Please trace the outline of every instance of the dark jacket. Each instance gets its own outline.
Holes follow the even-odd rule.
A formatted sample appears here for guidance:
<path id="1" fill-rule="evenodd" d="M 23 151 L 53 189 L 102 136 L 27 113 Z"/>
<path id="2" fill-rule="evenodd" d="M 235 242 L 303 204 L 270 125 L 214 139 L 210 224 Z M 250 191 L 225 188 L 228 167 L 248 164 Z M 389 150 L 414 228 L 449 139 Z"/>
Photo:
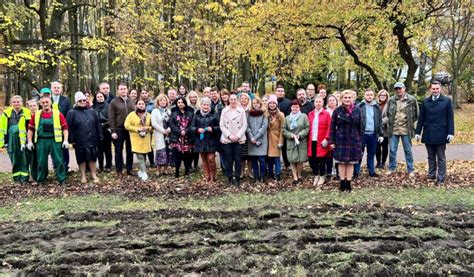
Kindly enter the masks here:
<path id="1" fill-rule="evenodd" d="M 305 104 L 301 106 L 301 112 L 307 115 L 312 111 L 316 108 L 315 107 L 314 104 L 309 101 L 308 102 L 307 100 Z"/>
<path id="2" fill-rule="evenodd" d="M 195 141 L 194 152 L 216 152 L 219 145 L 219 141 L 221 134 L 219 124 L 219 119 L 217 114 L 212 110 L 206 116 L 202 115 L 199 109 L 195 114 L 191 123 L 190 132 L 193 133 L 196 138 Z M 213 132 L 204 132 L 204 137 L 201 141 L 198 131 L 199 128 L 206 128 L 211 127 Z"/>
<path id="3" fill-rule="evenodd" d="M 418 134 L 422 134 L 422 142 L 426 144 L 447 144 L 447 135 L 454 135 L 454 114 L 451 99 L 441 94 L 436 101 L 433 101 L 431 96 L 425 98 L 422 104 L 418 121 L 415 133 Z"/>
<path id="4" fill-rule="evenodd" d="M 103 139 L 102 129 L 99 122 L 99 118 L 96 112 L 89 108 L 85 108 L 75 107 L 74 109 L 69 111 L 67 115 L 67 121 L 69 133 L 68 142 L 74 145 L 75 148 L 84 148 L 95 147 L 98 145 L 99 141 Z"/>
<path id="5" fill-rule="evenodd" d="M 378 104 L 372 106 L 374 106 L 374 134 L 375 132 L 377 138 L 383 136 L 382 114 L 382 112 Z M 361 110 L 361 134 L 365 134 L 366 122 L 366 111 L 367 103 L 364 101 L 358 104 L 358 105 Z"/>
<path id="6" fill-rule="evenodd" d="M 362 154 L 361 145 L 361 126 L 362 122 L 361 117 L 361 111 L 359 107 L 355 106 L 350 116 L 346 111 L 345 107 L 341 106 L 334 110 L 331 121 L 330 144 L 335 144 L 334 154 L 334 159 L 341 162 L 358 162 L 361 158 Z"/>
<path id="7" fill-rule="evenodd" d="M 171 131 L 169 138 L 170 143 L 177 143 L 178 139 L 181 135 L 181 131 L 178 120 L 177 119 L 178 116 L 184 116 L 189 118 L 189 124 L 186 129 L 186 136 L 188 136 L 187 140 L 190 144 L 194 144 L 195 135 L 191 130 L 191 125 L 194 115 L 194 111 L 191 107 L 187 106 L 183 114 L 178 107 L 176 107 L 172 108 L 169 124 Z"/>
<path id="8" fill-rule="evenodd" d="M 291 100 L 287 99 L 289 98 L 283 97 L 285 98 L 278 98 L 278 107 L 280 111 L 284 113 L 285 117 L 289 115 L 291 111 Z"/>
<path id="9" fill-rule="evenodd" d="M 94 111 L 97 113 L 99 120 L 100 123 L 103 128 L 107 128 L 109 127 L 108 116 L 108 112 L 109 104 L 105 101 L 101 103 L 95 103 L 93 107 Z"/>
<path id="10" fill-rule="evenodd" d="M 220 100 L 216 103 L 214 103 L 211 99 L 211 109 L 218 118 L 220 118 L 221 113 L 224 108 L 224 106 Z"/>
<path id="11" fill-rule="evenodd" d="M 109 105 L 108 114 L 109 123 L 112 134 L 116 132 L 116 130 L 124 130 L 125 128 L 124 126 L 125 120 L 129 113 L 135 111 L 135 102 L 128 98 L 126 102 L 122 97 L 115 97 Z"/>
<path id="12" fill-rule="evenodd" d="M 115 95 L 111 92 L 109 92 L 109 96 L 108 94 L 106 101 L 109 105 L 111 103 L 114 98 L 115 100 Z"/>

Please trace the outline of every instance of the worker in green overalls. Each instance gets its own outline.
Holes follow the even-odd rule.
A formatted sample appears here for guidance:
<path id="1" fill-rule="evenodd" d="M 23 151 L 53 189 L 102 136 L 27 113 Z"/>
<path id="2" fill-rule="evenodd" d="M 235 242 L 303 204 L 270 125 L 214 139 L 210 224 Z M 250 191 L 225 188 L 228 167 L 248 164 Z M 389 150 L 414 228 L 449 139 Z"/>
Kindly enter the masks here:
<path id="1" fill-rule="evenodd" d="M 29 176 L 28 163 L 26 149 L 26 130 L 27 124 L 30 119 L 30 112 L 27 108 L 23 107 L 23 100 L 21 96 L 15 94 L 10 101 L 10 106 L 4 110 L 0 117 L 0 148 L 7 148 L 7 151 L 12 164 L 12 177 L 15 182 L 23 183 L 29 181 Z"/>
<path id="2" fill-rule="evenodd" d="M 68 139 L 68 127 L 64 116 L 57 110 L 53 110 L 51 107 L 51 98 L 47 96 L 42 96 L 40 99 L 40 105 L 42 109 L 35 114 L 31 119 L 28 128 L 28 142 L 27 147 L 30 151 L 35 148 L 34 141 L 36 145 L 36 149 L 38 166 L 38 171 L 37 182 L 41 183 L 45 181 L 48 173 L 48 156 L 51 155 L 55 168 L 55 172 L 58 180 L 61 184 L 65 184 L 67 177 L 64 164 L 63 163 L 63 156 L 61 147 L 65 148 L 69 148 Z"/>

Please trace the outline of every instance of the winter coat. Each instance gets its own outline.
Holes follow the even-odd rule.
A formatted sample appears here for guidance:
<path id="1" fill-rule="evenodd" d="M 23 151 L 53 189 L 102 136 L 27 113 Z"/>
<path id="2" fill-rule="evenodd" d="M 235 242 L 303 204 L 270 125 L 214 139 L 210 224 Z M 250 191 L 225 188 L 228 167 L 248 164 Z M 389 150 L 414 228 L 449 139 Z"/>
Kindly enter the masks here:
<path id="1" fill-rule="evenodd" d="M 108 116 L 108 111 L 109 105 L 108 103 L 104 101 L 103 103 L 95 103 L 93 107 L 94 111 L 97 113 L 99 120 L 100 123 L 103 128 L 107 128 L 109 127 Z"/>
<path id="2" fill-rule="evenodd" d="M 103 134 L 102 130 L 97 113 L 93 109 L 76 107 L 72 110 L 70 110 L 67 114 L 66 120 L 68 125 L 69 134 L 68 139 L 69 143 L 74 144 L 74 148 L 83 148 L 98 147 L 99 141 L 103 139 Z"/>
<path id="3" fill-rule="evenodd" d="M 285 121 L 285 117 L 282 112 L 278 111 L 276 116 L 273 119 L 269 116 L 268 133 L 268 157 L 281 157 L 281 149 L 277 145 L 283 145 L 283 129 Z"/>
<path id="4" fill-rule="evenodd" d="M 191 124 L 190 131 L 195 134 L 196 137 L 194 149 L 194 152 L 200 152 L 211 153 L 216 152 L 219 145 L 219 141 L 221 133 L 220 131 L 218 115 L 212 110 L 207 115 L 203 115 L 199 109 L 195 115 Z M 207 129 L 208 127 L 212 127 L 212 132 L 204 131 L 203 140 L 198 132 L 199 128 Z"/>
<path id="5" fill-rule="evenodd" d="M 422 134 L 422 142 L 426 144 L 447 144 L 447 135 L 454 135 L 454 114 L 451 99 L 441 94 L 436 101 L 433 101 L 431 96 L 425 98 L 422 104 L 416 130 L 416 134 Z"/>
<path id="6" fill-rule="evenodd" d="M 135 111 L 135 103 L 132 99 L 128 98 L 125 100 L 120 97 L 115 97 L 109 105 L 108 116 L 110 128 L 112 133 L 116 133 L 116 130 L 121 130 L 125 129 L 124 125 L 126 117 L 128 116 L 128 114 Z"/>
<path id="7" fill-rule="evenodd" d="M 406 113 L 407 111 L 407 121 L 408 135 L 412 138 L 414 137 L 416 124 L 419 114 L 419 108 L 415 97 L 406 93 L 404 97 L 406 98 L 407 104 Z M 389 138 L 393 135 L 393 131 L 396 118 L 397 108 L 397 95 L 393 95 L 395 96 L 390 97 L 388 104 L 389 105 L 387 115 L 389 119 L 388 123 L 387 134 Z"/>
<path id="8" fill-rule="evenodd" d="M 124 124 L 125 128 L 129 131 L 132 150 L 132 152 L 137 153 L 144 154 L 148 153 L 152 151 L 151 142 L 151 117 L 149 113 L 146 113 L 145 125 L 141 124 L 140 118 L 136 112 L 131 112 L 127 117 Z M 138 129 L 143 127 L 149 127 L 149 129 L 144 137 L 140 137 Z"/>
<path id="9" fill-rule="evenodd" d="M 387 113 L 388 111 L 388 99 L 387 101 L 383 107 L 381 112 L 382 124 L 382 136 L 384 137 L 388 137 L 388 121 L 389 121 Z M 379 105 L 380 107 L 380 102 Z"/>
<path id="10" fill-rule="evenodd" d="M 330 149 L 329 144 L 331 118 L 329 114 L 326 110 L 322 109 L 318 117 L 318 129 L 316 153 L 316 157 L 324 157 L 328 154 Z M 311 146 L 312 140 L 313 122 L 315 118 L 315 109 L 308 114 L 309 126 L 309 130 L 307 142 L 309 146 Z M 321 143 L 325 138 L 328 143 L 328 147 L 322 147 Z M 312 151 L 312 147 L 308 147 L 308 157 L 311 157 L 313 155 Z"/>
<path id="11" fill-rule="evenodd" d="M 383 136 L 382 114 L 382 112 L 378 104 L 376 103 L 372 106 L 374 106 L 374 134 L 375 132 L 377 138 Z M 366 122 L 366 114 L 367 102 L 363 101 L 358 105 L 361 110 L 361 116 L 362 124 L 361 126 L 362 134 L 366 133 L 365 132 Z"/>
<path id="12" fill-rule="evenodd" d="M 169 122 L 169 126 L 171 130 L 171 132 L 169 136 L 169 139 L 170 143 L 178 143 L 178 140 L 181 135 L 181 131 L 180 124 L 178 120 L 178 116 L 185 117 L 189 119 L 189 123 L 186 127 L 185 130 L 187 138 L 187 142 L 190 144 L 194 144 L 195 140 L 195 134 L 190 130 L 192 121 L 194 116 L 194 111 L 191 107 L 187 106 L 183 114 L 178 107 L 173 108 L 171 113 L 171 117 Z"/>
<path id="13" fill-rule="evenodd" d="M 254 114 L 254 111 L 251 110 L 247 117 L 247 130 L 248 154 L 250 156 L 266 156 L 268 149 L 268 139 L 267 135 L 268 123 L 268 118 L 261 110 L 261 114 Z M 254 138 L 257 142 L 257 144 L 254 144 L 250 141 Z"/>
<path id="14" fill-rule="evenodd" d="M 297 122 L 297 126 L 294 130 L 290 130 L 290 121 L 289 116 L 286 117 L 283 129 L 283 135 L 287 142 L 287 157 L 289 162 L 292 163 L 305 162 L 307 159 L 307 138 L 309 131 L 309 122 L 308 118 L 306 114 L 302 113 Z M 296 134 L 300 136 L 299 141 L 299 145 L 295 145 L 295 140 L 291 138 L 291 134 Z"/>
<path id="15" fill-rule="evenodd" d="M 160 108 L 156 108 L 152 111 L 151 116 L 151 120 L 152 126 L 154 130 L 153 134 L 155 141 L 154 145 L 156 150 L 161 150 L 165 148 L 166 148 L 165 137 L 166 137 L 165 132 L 165 131 L 168 127 L 168 123 L 167 123 L 170 117 L 171 113 L 169 109 L 166 109 L 166 112 L 163 116 L 159 109 Z"/>
<path id="16" fill-rule="evenodd" d="M 231 135 L 235 135 L 239 138 L 238 143 L 242 144 L 246 142 L 246 137 L 245 133 L 247 129 L 247 121 L 246 114 L 245 110 L 240 107 L 234 109 L 229 106 L 224 108 L 221 114 L 220 121 L 220 127 L 222 134 L 220 139 L 221 143 L 226 144 L 232 143 L 229 137 Z"/>
<path id="17" fill-rule="evenodd" d="M 316 108 L 315 107 L 314 104 L 309 101 L 306 101 L 304 105 L 301 106 L 301 112 L 306 114 L 307 115 L 312 111 Z"/>
<path id="18" fill-rule="evenodd" d="M 67 116 L 67 114 L 69 111 L 71 106 L 69 98 L 65 96 L 61 95 L 60 94 L 58 103 L 54 103 L 53 96 L 51 96 L 52 101 L 53 103 L 52 105 L 53 109 L 57 109 L 65 116 Z"/>
<path id="19" fill-rule="evenodd" d="M 359 107 L 355 106 L 351 114 L 347 114 L 345 106 L 339 106 L 333 113 L 331 121 L 330 140 L 329 144 L 335 144 L 335 148 L 333 154 L 334 159 L 341 162 L 358 162 L 361 158 L 362 154 L 361 145 L 361 126 L 362 122 L 361 117 L 361 111 Z"/>
<path id="20" fill-rule="evenodd" d="M 211 109 L 217 117 L 219 119 L 223 109 L 224 109 L 224 105 L 222 104 L 221 100 L 218 100 L 215 104 L 211 99 Z"/>
<path id="21" fill-rule="evenodd" d="M 277 99 L 278 103 L 278 107 L 280 111 L 284 113 L 285 116 L 289 115 L 291 111 L 291 100 L 287 99 L 289 98 L 283 97 L 285 98 L 279 98 Z"/>

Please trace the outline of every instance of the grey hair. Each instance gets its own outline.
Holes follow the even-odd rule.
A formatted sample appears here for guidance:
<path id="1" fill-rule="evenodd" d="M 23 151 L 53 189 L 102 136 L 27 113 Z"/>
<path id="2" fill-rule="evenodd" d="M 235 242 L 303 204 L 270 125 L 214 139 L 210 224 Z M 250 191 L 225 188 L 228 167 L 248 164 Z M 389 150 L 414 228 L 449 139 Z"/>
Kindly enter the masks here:
<path id="1" fill-rule="evenodd" d="M 200 99 L 202 105 L 203 104 L 211 104 L 211 102 L 210 98 L 206 97 L 203 97 Z"/>

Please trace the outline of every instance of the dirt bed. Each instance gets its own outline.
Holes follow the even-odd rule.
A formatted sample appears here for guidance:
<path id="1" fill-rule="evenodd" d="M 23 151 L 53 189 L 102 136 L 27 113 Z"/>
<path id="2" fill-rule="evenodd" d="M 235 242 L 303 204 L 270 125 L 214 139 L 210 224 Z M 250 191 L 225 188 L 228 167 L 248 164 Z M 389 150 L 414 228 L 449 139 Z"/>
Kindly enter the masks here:
<path id="1" fill-rule="evenodd" d="M 54 220 L 0 224 L 0 273 L 53 275 L 84 274 L 125 274 L 130 275 L 155 273 L 166 274 L 180 274 L 199 273 L 208 275 L 227 274 L 281 274 L 294 275 L 317 272 L 324 275 L 352 274 L 371 275 L 449 275 L 471 275 L 474 271 L 473 212 L 463 207 L 435 208 L 412 207 L 404 209 L 366 205 L 340 206 L 334 204 L 311 207 L 271 207 L 225 212 L 208 212 L 192 210 L 163 210 L 148 212 L 90 212 L 78 214 L 59 214 Z"/>

